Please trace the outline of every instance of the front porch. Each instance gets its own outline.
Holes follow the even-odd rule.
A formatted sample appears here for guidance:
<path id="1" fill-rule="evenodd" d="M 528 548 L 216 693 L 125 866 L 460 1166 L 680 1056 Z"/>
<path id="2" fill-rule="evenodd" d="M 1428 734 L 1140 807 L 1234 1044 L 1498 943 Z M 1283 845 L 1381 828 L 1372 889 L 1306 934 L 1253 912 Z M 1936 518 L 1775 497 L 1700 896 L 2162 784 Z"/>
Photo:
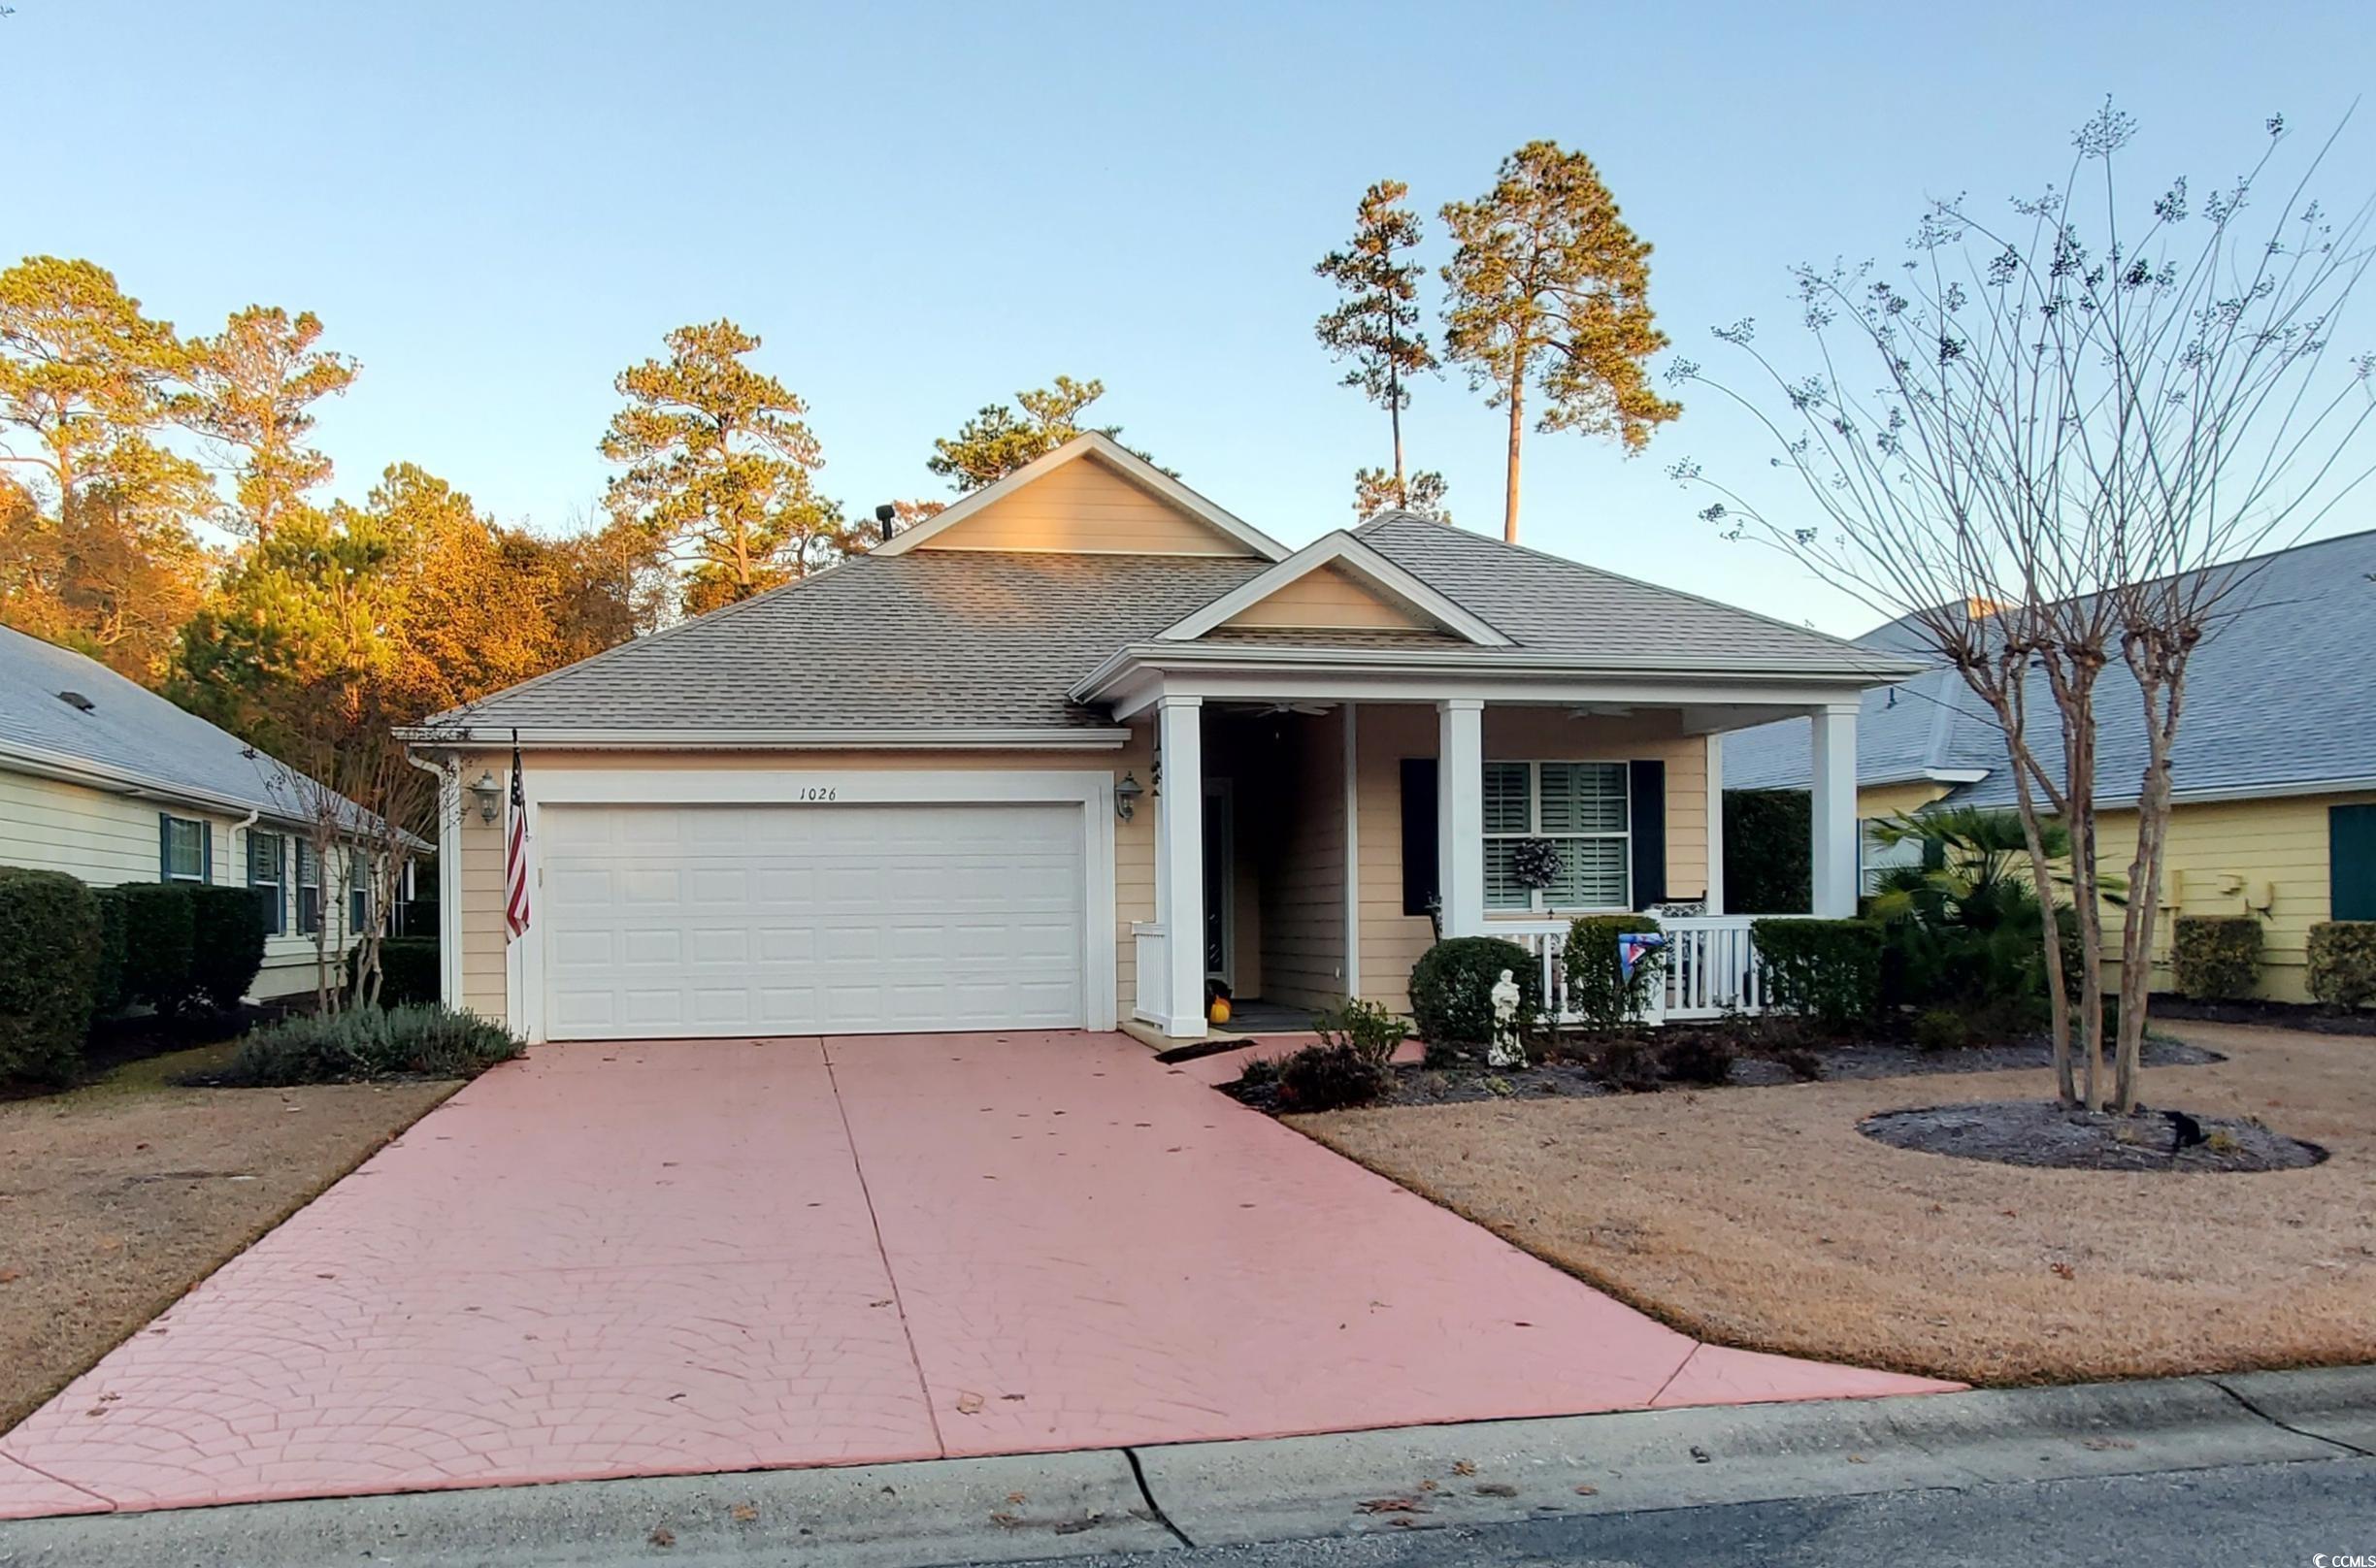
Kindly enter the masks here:
<path id="1" fill-rule="evenodd" d="M 1409 969 L 1437 935 L 1505 935 L 1534 953 L 1551 1013 L 1567 1017 L 1562 944 L 1575 915 L 1654 912 L 1669 938 L 1666 983 L 1651 1021 L 1760 1011 L 1766 1003 L 1748 918 L 1725 913 L 1722 864 L 1723 734 L 1786 715 L 1813 715 L 1815 915 L 1855 913 L 1854 702 L 1777 693 L 1778 702 L 1625 702 L 1613 698 L 1443 695 L 1431 701 L 1365 700 L 1312 684 L 1247 691 L 1154 691 L 1123 716 L 1151 731 L 1155 918 L 1130 924 L 1136 1019 L 1178 1041 L 1205 1038 L 1207 989 L 1218 984 L 1260 1016 L 1307 1018 L 1355 996 L 1406 1012 Z M 1549 886 L 1532 886 L 1518 867 L 1520 844 L 1549 841 L 1560 866 Z"/>

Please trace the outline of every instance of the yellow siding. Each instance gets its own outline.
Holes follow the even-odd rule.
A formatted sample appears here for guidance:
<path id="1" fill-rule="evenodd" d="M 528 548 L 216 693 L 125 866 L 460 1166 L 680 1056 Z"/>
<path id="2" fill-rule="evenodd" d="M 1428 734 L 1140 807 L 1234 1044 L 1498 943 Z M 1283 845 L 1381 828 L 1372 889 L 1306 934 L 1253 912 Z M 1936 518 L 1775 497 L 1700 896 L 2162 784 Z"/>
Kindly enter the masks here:
<path id="1" fill-rule="evenodd" d="M 1436 755 L 1436 715 L 1432 706 L 1363 705 L 1358 720 L 1361 980 L 1365 997 L 1406 1011 L 1408 971 L 1432 940 L 1428 919 L 1402 913 L 1401 759 Z M 1562 709 L 1487 705 L 1483 718 L 1484 755 L 1489 760 L 1661 760 L 1666 764 L 1667 889 L 1673 898 L 1690 898 L 1705 893 L 1708 865 L 1705 739 L 1682 734 L 1673 715 L 1577 719 Z"/>
<path id="2" fill-rule="evenodd" d="M 1223 623 L 1233 627 L 1314 629 L 1435 630 L 1433 621 L 1384 597 L 1341 568 L 1332 565 L 1307 572 Z"/>
<path id="3" fill-rule="evenodd" d="M 2167 990 L 2173 983 L 2167 964 L 2174 915 L 2236 915 L 2251 913 L 2266 894 L 2260 995 L 2276 1000 L 2307 1002 L 2306 945 L 2309 929 L 2328 918 L 2330 893 L 2327 809 L 2334 804 L 2376 802 L 2376 793 L 2176 805 L 2170 821 L 2160 916 L 2157 920 L 2153 990 Z M 2097 862 L 2104 874 L 2125 876 L 2135 850 L 2135 813 L 2106 812 L 2100 822 Z M 2116 950 L 2124 910 L 2106 906 L 2107 945 Z"/>
<path id="4" fill-rule="evenodd" d="M 1253 554 L 1245 545 L 1125 479 L 1095 457 L 1083 457 L 1058 468 L 916 545 L 918 549 L 1245 556 Z"/>
<path id="5" fill-rule="evenodd" d="M 1943 799 L 1953 786 L 1924 780 L 1860 788 L 1857 811 L 1860 819 L 1885 817 L 1912 811 Z"/>
<path id="6" fill-rule="evenodd" d="M 159 819 L 163 814 L 209 823 L 213 882 L 225 886 L 246 885 L 246 835 L 236 828 L 241 816 L 133 798 L 90 786 L 19 773 L 0 772 L 0 864 L 64 871 L 99 888 L 159 879 Z M 313 937 L 294 934 L 294 899 L 291 894 L 285 923 L 293 933 L 268 939 L 264 962 L 250 994 L 260 999 L 312 991 L 315 987 L 316 955 Z M 325 917 L 330 925 L 332 962 L 340 962 L 347 945 L 343 889 L 333 872 L 324 891 Z"/>
<path id="7" fill-rule="evenodd" d="M 538 768 L 766 769 L 835 769 L 857 771 L 1080 768 L 1119 776 L 1134 768 L 1141 785 L 1148 783 L 1151 729 L 1139 725 L 1123 751 L 1081 754 L 1032 752 L 717 752 L 537 751 L 524 758 L 532 780 Z M 489 1018 L 505 1017 L 506 992 L 501 819 L 490 826 L 466 802 L 461 829 L 462 1004 Z M 1128 1018 L 1136 992 L 1131 923 L 1154 919 L 1154 811 L 1143 798 L 1133 821 L 1116 823 L 1114 918 L 1119 1013 Z M 473 780 L 485 768 L 502 778 L 510 757 L 491 753 L 465 758 L 461 776 Z"/>

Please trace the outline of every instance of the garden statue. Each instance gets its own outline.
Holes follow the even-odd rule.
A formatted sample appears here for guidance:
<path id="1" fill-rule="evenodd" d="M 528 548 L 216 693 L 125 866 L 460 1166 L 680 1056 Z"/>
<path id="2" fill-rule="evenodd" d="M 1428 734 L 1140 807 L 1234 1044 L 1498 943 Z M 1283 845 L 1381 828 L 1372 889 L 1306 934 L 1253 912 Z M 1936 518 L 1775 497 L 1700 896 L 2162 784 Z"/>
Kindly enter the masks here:
<path id="1" fill-rule="evenodd" d="M 1496 1067 L 1526 1066 L 1527 1061 L 1518 1027 L 1521 993 L 1511 970 L 1503 969 L 1490 994 L 1493 1011 L 1492 1037 L 1488 1047 L 1487 1064 Z"/>

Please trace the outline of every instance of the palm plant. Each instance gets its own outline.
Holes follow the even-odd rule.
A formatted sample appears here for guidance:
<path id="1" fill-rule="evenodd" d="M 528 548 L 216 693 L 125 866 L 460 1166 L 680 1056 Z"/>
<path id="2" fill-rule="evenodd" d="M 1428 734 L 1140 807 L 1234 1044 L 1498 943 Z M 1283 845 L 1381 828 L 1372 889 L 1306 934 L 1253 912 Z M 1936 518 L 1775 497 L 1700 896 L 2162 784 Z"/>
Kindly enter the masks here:
<path id="1" fill-rule="evenodd" d="M 1868 911 L 1889 928 L 1894 986 L 1902 999 L 1927 1007 L 1951 1007 L 2012 1028 L 2038 1023 L 2048 1006 L 2042 946 L 2044 908 L 2029 875 L 2029 848 L 2019 817 L 2011 812 L 1961 806 L 1879 819 L 1870 826 L 1872 836 L 1884 845 L 1921 844 L 1923 865 L 1894 867 L 1881 875 Z M 2040 824 L 2041 843 L 2050 862 L 2066 865 L 2071 849 L 2068 832 L 2051 819 Z"/>

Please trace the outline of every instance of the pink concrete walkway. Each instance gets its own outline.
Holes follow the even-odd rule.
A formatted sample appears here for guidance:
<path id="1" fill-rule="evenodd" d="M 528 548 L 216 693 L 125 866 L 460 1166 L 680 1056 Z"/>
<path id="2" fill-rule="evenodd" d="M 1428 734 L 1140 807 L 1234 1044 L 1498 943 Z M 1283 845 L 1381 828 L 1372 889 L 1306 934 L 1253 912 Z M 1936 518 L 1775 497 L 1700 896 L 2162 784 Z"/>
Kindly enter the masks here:
<path id="1" fill-rule="evenodd" d="M 1247 1437 L 1649 1406 L 1930 1391 L 1947 1385 L 1700 1346 L 1222 1096 L 1119 1035 L 1053 1033 L 550 1047 L 482 1078 L 222 1270 L 0 1441 L 0 1517 Z"/>

